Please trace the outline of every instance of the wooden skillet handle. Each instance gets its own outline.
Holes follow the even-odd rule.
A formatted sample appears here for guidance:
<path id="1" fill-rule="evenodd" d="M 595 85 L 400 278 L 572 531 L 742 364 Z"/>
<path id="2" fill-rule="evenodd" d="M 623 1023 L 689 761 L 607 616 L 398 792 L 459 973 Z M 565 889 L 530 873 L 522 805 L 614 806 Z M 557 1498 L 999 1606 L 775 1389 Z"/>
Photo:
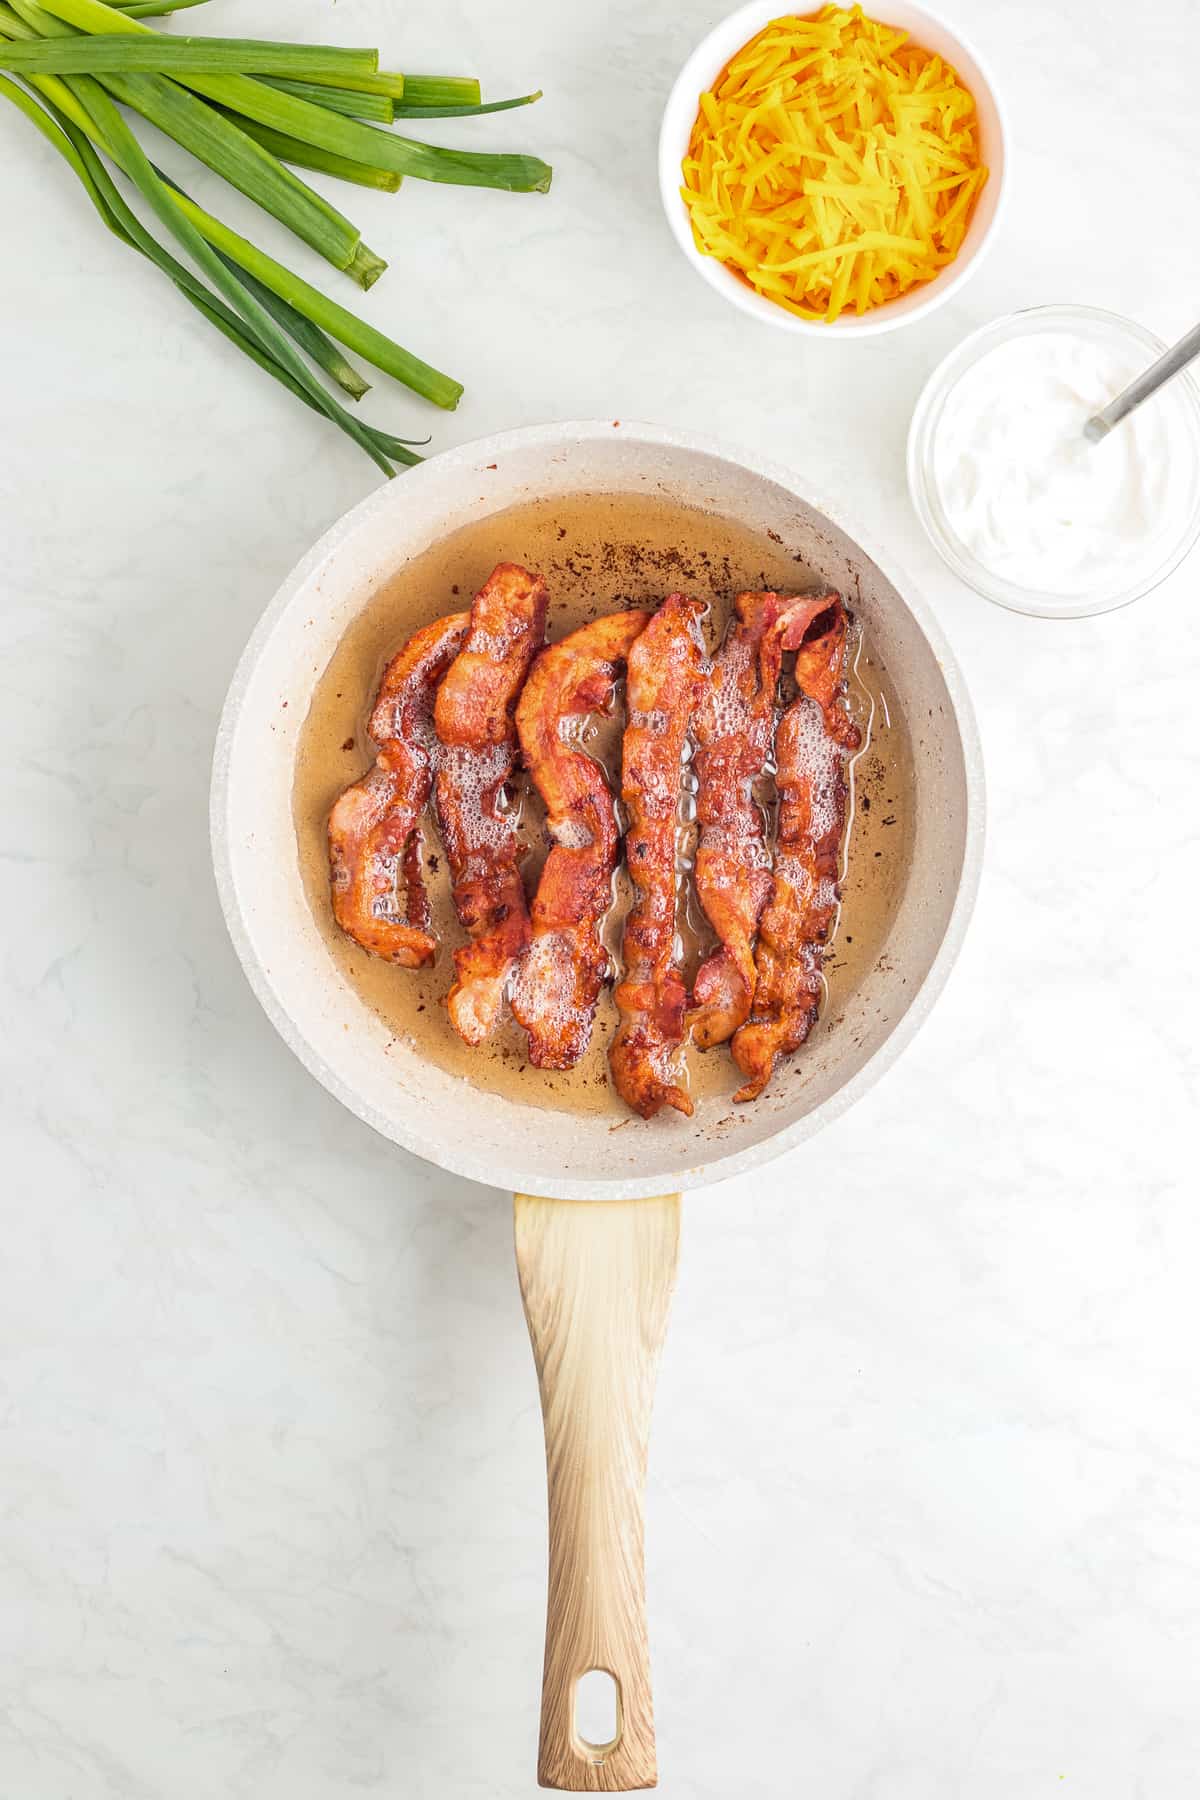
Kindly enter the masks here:
<path id="1" fill-rule="evenodd" d="M 515 1196 L 515 1254 L 538 1375 L 546 1441 L 549 1524 L 549 1580 L 538 1777 L 540 1786 L 574 1792 L 619 1792 L 655 1786 L 657 1773 L 644 1592 L 643 1490 L 654 1387 L 678 1260 L 679 1195 L 627 1202 L 573 1202 Z M 607 1671 L 617 1686 L 616 1736 L 606 1745 L 586 1744 L 575 1727 L 576 1684 L 591 1670 Z"/>

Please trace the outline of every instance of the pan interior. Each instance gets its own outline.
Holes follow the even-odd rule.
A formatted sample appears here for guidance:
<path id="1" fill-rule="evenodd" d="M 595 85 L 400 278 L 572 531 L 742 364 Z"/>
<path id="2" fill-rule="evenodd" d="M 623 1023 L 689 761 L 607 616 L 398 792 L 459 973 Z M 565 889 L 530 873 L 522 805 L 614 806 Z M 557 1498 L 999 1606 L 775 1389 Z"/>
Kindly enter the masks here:
<path id="1" fill-rule="evenodd" d="M 528 1063 L 525 1034 L 508 1018 L 483 1046 L 469 1050 L 454 1032 L 443 1000 L 452 978 L 451 951 L 466 939 L 451 904 L 449 873 L 435 829 L 426 828 L 423 861 L 441 953 L 435 966 L 417 972 L 398 969 L 364 952 L 337 928 L 330 905 L 326 823 L 333 801 L 375 758 L 366 723 L 383 668 L 397 648 L 441 610 L 462 608 L 499 560 L 518 561 L 545 574 L 552 598 L 548 634 L 552 640 L 607 612 L 656 603 L 678 588 L 704 602 L 710 650 L 724 637 L 732 595 L 743 589 L 803 590 L 817 578 L 788 544 L 660 494 L 573 493 L 522 503 L 476 520 L 443 538 L 383 583 L 345 635 L 319 680 L 300 737 L 294 801 L 300 865 L 310 905 L 337 973 L 420 1058 L 520 1105 L 605 1115 L 613 1128 L 637 1129 L 609 1079 L 606 1052 L 618 1020 L 611 990 L 602 992 L 590 1048 L 572 1072 L 539 1071 Z M 851 645 L 848 701 L 861 730 L 864 747 L 852 762 L 840 914 L 826 954 L 827 991 L 821 1029 L 834 1027 L 885 948 L 912 863 L 913 784 L 908 732 L 895 690 L 856 620 Z M 711 1112 L 710 1132 L 737 1133 L 744 1110 L 731 1099 L 742 1078 L 726 1048 L 705 1055 L 692 1047 L 680 1061 L 693 1100 Z M 682 965 L 688 984 L 716 941 L 689 878 L 696 826 L 680 830 L 680 903 L 677 916 Z M 518 830 L 526 846 L 524 874 L 531 893 L 546 852 L 544 809 L 531 784 L 519 783 Z M 622 709 L 586 722 L 583 739 L 619 793 Z M 623 920 L 633 895 L 622 870 L 604 932 L 613 957 L 619 956 Z M 796 1083 L 805 1079 L 805 1054 L 781 1064 L 775 1080 Z M 767 832 L 774 830 L 770 781 L 763 783 Z M 686 769 L 682 813 L 692 810 Z"/>
<path id="2" fill-rule="evenodd" d="M 564 1196 L 658 1191 L 733 1172 L 814 1127 L 871 1063 L 912 1003 L 940 950 L 959 885 L 968 830 L 967 784 L 957 717 L 936 655 L 896 588 L 853 540 L 781 482 L 705 450 L 611 433 L 546 445 L 533 434 L 513 434 L 491 468 L 460 451 L 386 491 L 300 571 L 250 654 L 239 704 L 227 732 L 225 794 L 230 875 L 237 892 L 235 939 L 277 1024 L 321 1079 L 380 1130 L 423 1155 L 486 1181 Z M 640 1121 L 622 1112 L 603 1078 L 608 1019 L 599 1019 L 594 1053 L 576 1077 L 547 1077 L 527 1068 L 511 1027 L 481 1064 L 458 1048 L 439 1003 L 450 978 L 445 962 L 425 980 L 374 962 L 341 939 L 330 919 L 324 881 L 323 820 L 332 796 L 370 762 L 363 721 L 382 663 L 415 625 L 462 605 L 501 556 L 543 568 L 552 589 L 552 637 L 597 613 L 683 588 L 709 601 L 715 639 L 730 595 L 742 586 L 801 587 L 822 579 L 846 592 L 863 632 L 854 708 L 871 723 L 871 743 L 858 763 L 841 926 L 831 962 L 829 999 L 815 1033 L 754 1106 L 733 1106 L 731 1062 L 723 1051 L 692 1059 L 696 1116 Z M 538 839 L 536 807 L 526 823 Z"/>

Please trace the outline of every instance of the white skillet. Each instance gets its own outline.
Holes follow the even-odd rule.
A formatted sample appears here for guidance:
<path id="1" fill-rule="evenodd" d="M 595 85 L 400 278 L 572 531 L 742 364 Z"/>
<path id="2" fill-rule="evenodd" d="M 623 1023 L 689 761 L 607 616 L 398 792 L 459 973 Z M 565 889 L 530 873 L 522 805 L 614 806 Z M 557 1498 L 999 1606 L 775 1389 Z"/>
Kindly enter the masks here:
<path id="1" fill-rule="evenodd" d="M 331 529 L 288 577 L 260 620 L 235 673 L 216 740 L 211 832 L 217 882 L 230 933 L 253 989 L 282 1037 L 320 1082 L 369 1125 L 408 1150 L 462 1176 L 515 1191 L 517 1260 L 544 1406 L 549 1492 L 550 1566 L 539 1772 L 541 1785 L 573 1791 L 622 1791 L 654 1784 L 656 1769 L 644 1602 L 642 1492 L 656 1366 L 674 1280 L 682 1190 L 757 1168 L 797 1145 L 850 1105 L 893 1061 L 930 1009 L 957 953 L 974 900 L 983 843 L 983 775 L 976 728 L 961 679 L 933 617 L 875 547 L 803 479 L 758 457 L 688 434 L 644 425 L 587 422 L 541 426 L 504 434 L 442 454 L 370 496 Z M 912 870 L 880 962 L 848 1000 L 837 1029 L 819 1028 L 803 1053 L 807 1079 L 770 1088 L 733 1135 L 715 1130 L 719 1101 L 613 1132 L 610 1117 L 568 1115 L 476 1090 L 405 1049 L 338 974 L 308 907 L 299 868 L 291 798 L 298 742 L 314 690 L 339 640 L 381 582 L 440 538 L 472 520 L 537 496 L 649 490 L 778 533 L 820 576 L 847 593 L 895 687 L 912 737 L 916 818 Z M 576 1682 L 594 1668 L 609 1672 L 617 1687 L 617 1727 L 611 1743 L 591 1744 L 576 1729 Z M 445 596 L 430 595 L 430 617 L 445 609 Z"/>

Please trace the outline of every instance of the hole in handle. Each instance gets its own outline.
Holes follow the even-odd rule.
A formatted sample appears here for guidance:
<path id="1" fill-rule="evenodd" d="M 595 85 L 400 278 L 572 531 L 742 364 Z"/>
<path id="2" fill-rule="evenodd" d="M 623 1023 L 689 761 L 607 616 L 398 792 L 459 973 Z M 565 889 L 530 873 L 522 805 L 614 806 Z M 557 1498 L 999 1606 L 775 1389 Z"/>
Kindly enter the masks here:
<path id="1" fill-rule="evenodd" d="M 595 1668 L 584 1673 L 576 1682 L 574 1704 L 574 1723 L 575 1733 L 585 1753 L 598 1763 L 616 1748 L 621 1735 L 620 1685 L 609 1670 Z"/>

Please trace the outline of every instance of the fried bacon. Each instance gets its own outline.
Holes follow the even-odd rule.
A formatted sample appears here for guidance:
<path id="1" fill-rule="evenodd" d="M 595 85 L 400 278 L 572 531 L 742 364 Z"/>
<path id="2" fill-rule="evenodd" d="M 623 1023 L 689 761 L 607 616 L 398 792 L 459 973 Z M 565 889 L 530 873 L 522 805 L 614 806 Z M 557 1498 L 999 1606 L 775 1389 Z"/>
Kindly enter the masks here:
<path id="1" fill-rule="evenodd" d="M 510 972 L 530 941 L 530 921 L 519 866 L 520 851 L 507 789 L 518 747 L 513 715 L 529 666 L 544 637 L 547 596 L 542 578 L 514 564 L 500 563 L 474 599 L 466 641 L 438 689 L 434 717 L 441 746 L 436 777 L 437 814 L 449 862 L 455 908 L 471 942 L 455 951 L 456 980 L 446 1001 L 453 1026 L 468 1044 L 480 1044 L 495 1024 Z"/>
<path id="2" fill-rule="evenodd" d="M 418 968 L 433 961 L 438 943 L 429 928 L 429 906 L 422 879 L 422 840 L 419 821 L 431 791 L 437 745 L 432 722 L 436 686 L 461 648 L 467 632 L 468 614 L 461 613 L 442 618 L 417 632 L 387 666 L 369 723 L 369 733 L 380 749 L 374 767 L 340 796 L 329 814 L 328 834 L 333 910 L 340 928 L 372 954 L 405 967 Z"/>
<path id="3" fill-rule="evenodd" d="M 552 843 L 533 902 L 531 948 L 517 971 L 511 1002 L 514 1015 L 528 1033 L 532 1066 L 559 1070 L 572 1069 L 588 1046 L 597 999 L 609 964 L 598 926 L 612 901 L 612 878 L 621 845 L 613 798 L 600 765 L 563 732 L 564 720 L 611 707 L 619 667 L 652 615 L 636 610 L 604 616 L 539 653 L 518 703 L 516 719 L 524 759 L 547 810 L 547 830 Z"/>
<path id="4" fill-rule="evenodd" d="M 701 690 L 704 658 L 700 604 L 675 593 L 668 598 L 634 644 L 628 656 L 627 723 L 623 743 L 622 796 L 628 815 L 625 858 L 638 896 L 626 922 L 623 943 L 624 976 L 614 994 L 622 1019 L 608 1051 L 614 1082 L 625 1101 L 644 1118 L 653 1117 L 664 1104 L 690 1116 L 694 1107 L 685 1089 L 673 1079 L 672 1057 L 684 1037 L 687 992 L 675 959 L 676 913 L 676 833 L 683 747 Z"/>
<path id="5" fill-rule="evenodd" d="M 772 887 L 771 860 L 752 784 L 767 768 L 776 719 L 776 696 L 786 638 L 797 641 L 812 622 L 838 599 L 835 593 L 790 598 L 774 592 L 742 592 L 734 599 L 735 617 L 706 684 L 696 722 L 697 813 L 699 832 L 695 863 L 696 893 L 720 943 L 696 973 L 690 1021 L 694 1040 L 703 1050 L 727 1041 L 748 1017 L 755 987 L 754 938 Z"/>
<path id="6" fill-rule="evenodd" d="M 815 630 L 797 648 L 796 679 L 800 694 L 781 718 L 776 740 L 779 817 L 772 892 L 761 918 L 755 961 L 757 975 L 750 1018 L 732 1037 L 732 1054 L 747 1080 L 734 1096 L 740 1102 L 757 1098 L 768 1084 L 779 1057 L 791 1053 L 805 1041 L 817 1017 L 822 991 L 823 948 L 837 912 L 839 851 L 845 823 L 848 755 L 860 746 L 860 734 L 842 705 L 848 621 L 839 599 L 815 623 Z M 798 633 L 785 629 L 784 644 L 792 648 Z"/>

